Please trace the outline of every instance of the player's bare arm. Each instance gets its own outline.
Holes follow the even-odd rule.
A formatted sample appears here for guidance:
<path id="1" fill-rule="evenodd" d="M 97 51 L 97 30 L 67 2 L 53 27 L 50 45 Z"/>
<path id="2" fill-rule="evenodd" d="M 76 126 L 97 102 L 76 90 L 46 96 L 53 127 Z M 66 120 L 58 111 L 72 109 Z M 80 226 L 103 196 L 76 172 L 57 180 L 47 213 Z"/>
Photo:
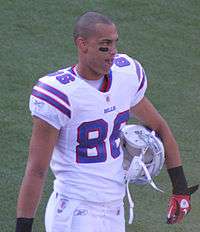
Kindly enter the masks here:
<path id="1" fill-rule="evenodd" d="M 145 125 L 158 133 L 162 140 L 165 150 L 166 160 L 166 164 L 168 171 L 172 184 L 173 189 L 172 191 L 173 195 L 170 198 L 168 209 L 167 218 L 167 223 L 170 224 L 178 223 L 182 222 L 184 216 L 190 212 L 191 208 L 191 194 L 195 192 L 198 188 L 198 185 L 188 188 L 187 182 L 184 174 L 181 162 L 179 149 L 175 139 L 167 123 L 164 119 L 155 108 L 151 102 L 145 97 L 137 104 L 137 105 L 131 108 L 131 112 L 134 116 L 136 118 Z"/>
<path id="2" fill-rule="evenodd" d="M 178 146 L 174 137 L 166 121 L 165 120 L 159 113 L 147 97 L 144 97 L 137 105 L 131 108 L 131 112 L 134 116 L 136 118 L 145 125 L 147 126 L 158 133 L 162 140 L 164 144 L 166 157 L 166 164 L 167 168 L 171 168 L 176 167 L 181 165 L 180 154 Z"/>
<path id="3" fill-rule="evenodd" d="M 17 218 L 33 218 L 35 214 L 41 196 L 44 183 L 47 173 L 53 149 L 57 139 L 59 131 L 44 121 L 36 117 L 33 117 L 33 127 L 32 136 L 30 141 L 29 154 L 27 165 L 24 177 L 22 183 L 18 199 L 17 210 Z"/>

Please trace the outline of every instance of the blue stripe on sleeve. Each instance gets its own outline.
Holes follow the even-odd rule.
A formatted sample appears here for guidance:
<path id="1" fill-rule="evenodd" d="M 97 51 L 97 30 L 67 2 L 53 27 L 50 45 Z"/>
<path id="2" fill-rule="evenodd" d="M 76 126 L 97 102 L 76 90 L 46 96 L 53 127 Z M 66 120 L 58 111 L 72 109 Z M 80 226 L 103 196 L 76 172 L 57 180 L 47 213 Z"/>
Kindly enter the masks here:
<path id="1" fill-rule="evenodd" d="M 141 69 L 140 66 L 136 60 L 134 60 L 135 65 L 136 69 L 136 71 L 139 81 L 141 79 L 140 70 Z"/>
<path id="2" fill-rule="evenodd" d="M 42 100 L 43 100 L 49 104 L 53 106 L 64 114 L 68 116 L 70 119 L 71 117 L 71 111 L 63 105 L 62 104 L 58 102 L 54 99 L 47 95 L 45 95 L 45 94 L 34 89 L 32 91 L 32 95 Z"/>
<path id="3" fill-rule="evenodd" d="M 38 81 L 36 85 L 37 86 L 42 88 L 53 94 L 61 99 L 67 104 L 70 106 L 70 105 L 67 95 L 64 94 L 58 90 L 53 87 L 50 86 L 42 82 Z"/>
<path id="4" fill-rule="evenodd" d="M 143 79 L 142 80 L 139 87 L 137 92 L 141 90 L 139 89 L 142 89 L 143 85 L 144 87 L 145 79 L 145 73 L 143 69 L 142 71 Z"/>

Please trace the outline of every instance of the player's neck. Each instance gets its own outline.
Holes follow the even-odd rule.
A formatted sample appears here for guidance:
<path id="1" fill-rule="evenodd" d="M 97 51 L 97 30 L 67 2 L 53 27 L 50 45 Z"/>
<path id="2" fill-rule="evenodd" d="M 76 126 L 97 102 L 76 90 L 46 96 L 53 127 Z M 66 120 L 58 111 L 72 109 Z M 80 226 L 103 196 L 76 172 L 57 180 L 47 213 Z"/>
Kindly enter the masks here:
<path id="1" fill-rule="evenodd" d="M 79 63 L 76 66 L 76 70 L 79 75 L 83 78 L 87 80 L 99 80 L 103 76 L 105 75 L 101 74 L 95 72 L 88 67 Z"/>

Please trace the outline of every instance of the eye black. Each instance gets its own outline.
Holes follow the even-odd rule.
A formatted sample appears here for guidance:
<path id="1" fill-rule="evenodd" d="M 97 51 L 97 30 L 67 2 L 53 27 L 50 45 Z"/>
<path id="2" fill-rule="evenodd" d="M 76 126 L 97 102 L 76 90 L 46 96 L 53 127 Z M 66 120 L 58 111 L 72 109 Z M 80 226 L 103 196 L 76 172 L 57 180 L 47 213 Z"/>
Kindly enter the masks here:
<path id="1" fill-rule="evenodd" d="M 109 49 L 106 47 L 101 47 L 100 46 L 99 51 L 104 52 L 108 52 Z"/>

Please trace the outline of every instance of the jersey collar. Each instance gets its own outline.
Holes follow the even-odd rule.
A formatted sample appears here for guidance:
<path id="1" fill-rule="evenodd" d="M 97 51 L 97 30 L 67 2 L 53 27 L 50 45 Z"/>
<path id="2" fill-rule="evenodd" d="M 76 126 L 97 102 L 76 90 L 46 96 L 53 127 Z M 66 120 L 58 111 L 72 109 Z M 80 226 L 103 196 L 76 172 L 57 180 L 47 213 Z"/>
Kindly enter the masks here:
<path id="1" fill-rule="evenodd" d="M 104 76 L 104 80 L 102 84 L 99 89 L 99 91 L 104 92 L 108 92 L 110 90 L 112 82 L 112 73 L 111 69 L 110 69 L 109 73 L 105 75 Z M 77 76 L 75 69 L 76 65 L 73 65 L 69 70 L 71 73 Z"/>

